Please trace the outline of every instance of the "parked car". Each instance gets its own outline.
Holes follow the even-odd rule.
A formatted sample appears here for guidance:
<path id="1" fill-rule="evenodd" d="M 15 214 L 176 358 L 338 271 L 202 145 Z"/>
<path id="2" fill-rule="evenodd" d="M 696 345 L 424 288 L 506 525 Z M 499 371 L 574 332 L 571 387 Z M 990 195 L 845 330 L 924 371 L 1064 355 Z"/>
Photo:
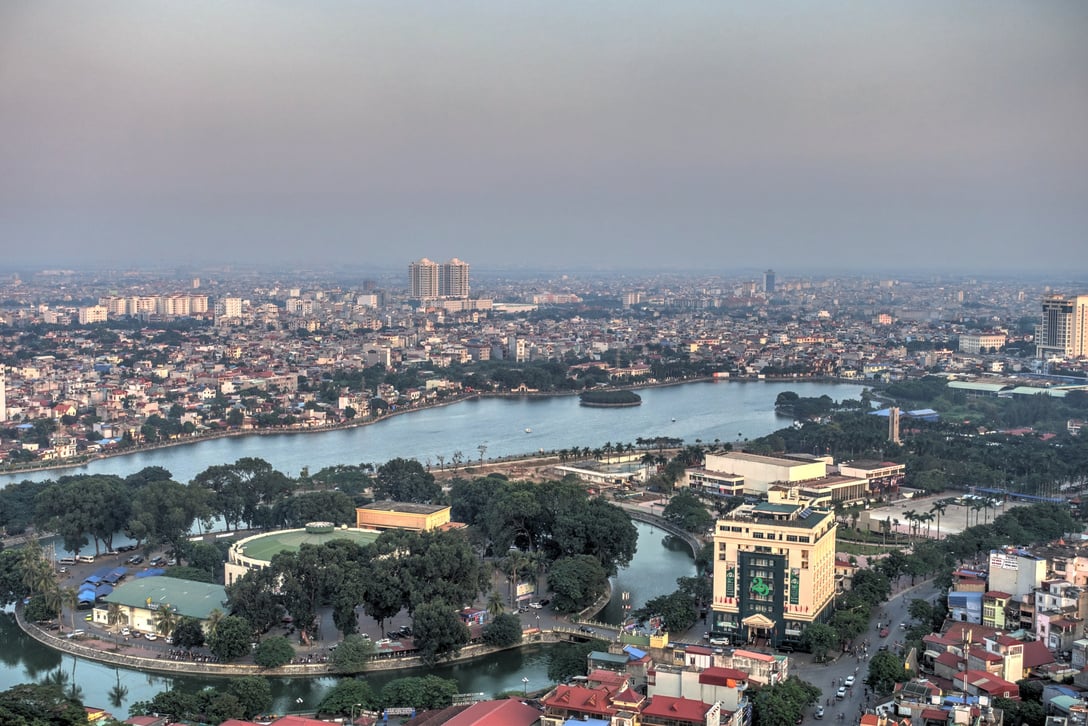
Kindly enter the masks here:
<path id="1" fill-rule="evenodd" d="M 543 605 L 541 603 L 537 602 L 531 602 L 527 605 L 531 608 L 536 609 L 542 609 Z"/>
<path id="2" fill-rule="evenodd" d="M 158 636 L 154 633 L 145 633 L 145 639 L 149 641 L 153 641 L 157 640 Z"/>
<path id="3" fill-rule="evenodd" d="M 159 567 L 165 565 L 166 560 L 161 556 L 156 556 L 149 561 L 150 566 Z"/>
<path id="4" fill-rule="evenodd" d="M 139 555 L 134 555 L 127 560 L 127 564 L 137 565 L 142 564 L 144 560 L 143 556 Z"/>
<path id="5" fill-rule="evenodd" d="M 126 626 L 121 629 L 120 634 L 125 637 L 129 637 L 131 634 L 131 629 Z"/>

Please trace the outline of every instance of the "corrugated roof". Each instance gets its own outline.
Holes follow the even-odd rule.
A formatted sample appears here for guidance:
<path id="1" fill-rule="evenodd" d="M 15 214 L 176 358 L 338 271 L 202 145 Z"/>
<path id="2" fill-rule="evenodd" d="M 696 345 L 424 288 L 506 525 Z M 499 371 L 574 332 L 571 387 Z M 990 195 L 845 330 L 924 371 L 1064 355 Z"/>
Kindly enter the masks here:
<path id="1" fill-rule="evenodd" d="M 201 620 L 206 619 L 213 609 L 223 609 L 227 599 L 224 586 L 216 584 L 199 582 L 168 577 L 149 577 L 135 580 L 122 584 L 104 599 L 107 603 L 116 603 L 130 607 L 147 608 L 149 600 L 153 605 L 162 605 L 169 604 L 179 615 L 194 617 Z"/>

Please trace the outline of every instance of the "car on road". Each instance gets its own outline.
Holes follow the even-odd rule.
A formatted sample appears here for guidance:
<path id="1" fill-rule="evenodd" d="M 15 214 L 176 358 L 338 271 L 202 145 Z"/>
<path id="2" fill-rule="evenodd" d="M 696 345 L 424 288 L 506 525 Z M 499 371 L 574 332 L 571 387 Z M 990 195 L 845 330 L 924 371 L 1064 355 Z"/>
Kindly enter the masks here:
<path id="1" fill-rule="evenodd" d="M 81 638 L 86 634 L 85 631 L 81 629 L 77 629 L 67 634 L 66 637 L 69 639 Z"/>
<path id="2" fill-rule="evenodd" d="M 595 631 L 591 628 L 584 625 L 579 627 L 579 632 L 587 634 L 595 634 Z"/>
<path id="3" fill-rule="evenodd" d="M 878 651 L 882 652 L 886 652 L 889 649 L 887 644 L 883 644 L 879 646 Z"/>
<path id="4" fill-rule="evenodd" d="M 120 634 L 125 637 L 129 637 L 131 634 L 131 630 L 126 626 L 121 629 Z"/>
<path id="5" fill-rule="evenodd" d="M 824 716 L 824 706 L 817 706 L 814 712 L 814 717 L 821 720 Z"/>
<path id="6" fill-rule="evenodd" d="M 61 574 L 67 574 L 69 571 L 68 567 L 62 566 L 58 568 L 58 573 Z"/>
<path id="7" fill-rule="evenodd" d="M 154 633 L 145 633 L 145 639 L 149 641 L 153 641 L 157 640 L 158 636 Z"/>
<path id="8" fill-rule="evenodd" d="M 855 682 L 855 676 L 852 675 L 845 678 L 844 684 L 847 688 L 854 686 Z"/>
<path id="9" fill-rule="evenodd" d="M 531 602 L 528 604 L 530 608 L 537 609 L 542 609 L 543 607 L 542 603 L 536 602 Z"/>
<path id="10" fill-rule="evenodd" d="M 156 556 L 149 561 L 149 565 L 156 567 L 161 567 L 165 565 L 166 561 L 164 557 L 160 556 Z"/>
<path id="11" fill-rule="evenodd" d="M 846 690 L 847 690 L 845 686 L 840 686 L 836 693 L 836 698 L 840 700 L 846 698 Z"/>
<path id="12" fill-rule="evenodd" d="M 889 636 L 889 629 L 886 627 L 884 627 L 880 629 L 879 634 L 880 637 L 885 638 Z"/>
<path id="13" fill-rule="evenodd" d="M 539 601 L 539 604 L 543 607 L 549 605 L 550 601 L 550 599 L 548 598 L 544 598 Z"/>

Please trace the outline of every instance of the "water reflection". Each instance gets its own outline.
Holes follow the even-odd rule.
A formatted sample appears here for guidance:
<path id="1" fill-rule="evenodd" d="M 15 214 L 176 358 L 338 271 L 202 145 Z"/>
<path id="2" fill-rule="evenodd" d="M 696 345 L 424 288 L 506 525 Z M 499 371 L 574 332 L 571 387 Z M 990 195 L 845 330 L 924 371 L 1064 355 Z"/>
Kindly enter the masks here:
<path id="1" fill-rule="evenodd" d="M 0 613 L 0 661 L 5 665 L 0 671 L 0 691 L 25 682 L 38 682 L 58 670 L 72 683 L 81 687 L 87 705 L 113 708 L 115 714 L 124 718 L 133 702 L 151 699 L 156 693 L 173 688 L 191 692 L 222 683 L 223 679 L 200 677 L 172 677 L 130 670 L 78 659 L 49 649 L 19 630 L 12 613 Z M 505 651 L 477 660 L 439 665 L 426 670 L 401 670 L 367 674 L 366 679 L 377 692 L 392 679 L 427 674 L 455 680 L 462 693 L 484 693 L 489 697 L 500 692 L 543 689 L 550 685 L 547 675 L 549 653 L 554 646 L 540 645 Z M 638 608 L 648 599 L 675 591 L 675 578 L 694 574 L 694 563 L 690 551 L 682 541 L 646 524 L 636 523 L 640 545 L 630 566 L 620 571 L 614 580 L 614 592 L 632 592 L 631 604 Z M 331 677 L 315 678 L 270 678 L 275 712 L 306 711 L 312 713 L 336 680 Z M 623 616 L 617 597 L 607 612 Z"/>

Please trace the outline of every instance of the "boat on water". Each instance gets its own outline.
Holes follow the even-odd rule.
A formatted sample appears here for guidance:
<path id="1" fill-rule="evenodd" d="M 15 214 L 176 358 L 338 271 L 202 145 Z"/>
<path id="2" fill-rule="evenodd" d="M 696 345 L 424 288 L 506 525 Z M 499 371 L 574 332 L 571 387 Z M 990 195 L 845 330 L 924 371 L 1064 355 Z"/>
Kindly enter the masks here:
<path id="1" fill-rule="evenodd" d="M 676 422 L 677 419 L 675 417 L 671 419 L 672 422 Z"/>
<path id="2" fill-rule="evenodd" d="M 532 433 L 532 429 L 528 427 L 527 427 L 524 429 L 525 433 Z"/>

